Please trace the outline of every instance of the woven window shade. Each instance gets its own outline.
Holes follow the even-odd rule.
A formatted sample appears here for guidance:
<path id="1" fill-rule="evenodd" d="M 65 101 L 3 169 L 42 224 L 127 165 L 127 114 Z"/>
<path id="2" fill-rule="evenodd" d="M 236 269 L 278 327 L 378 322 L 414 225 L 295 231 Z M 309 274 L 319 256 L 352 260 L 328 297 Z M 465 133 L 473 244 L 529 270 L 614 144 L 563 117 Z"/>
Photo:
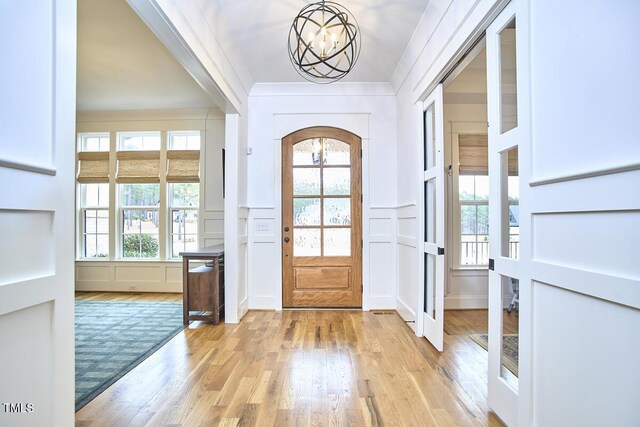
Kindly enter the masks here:
<path id="1" fill-rule="evenodd" d="M 511 176 L 518 176 L 518 150 L 516 149 L 512 149 L 508 151 L 508 175 Z"/>
<path id="2" fill-rule="evenodd" d="M 117 155 L 117 168 L 116 181 L 119 183 L 157 183 L 160 181 L 159 177 L 160 173 L 160 151 L 120 151 Z"/>
<path id="3" fill-rule="evenodd" d="M 200 152 L 199 150 L 171 150 L 167 152 L 167 174 L 166 178 L 167 182 L 180 183 L 186 183 L 199 182 L 199 174 Z"/>
<path id="4" fill-rule="evenodd" d="M 77 177 L 77 181 L 81 183 L 109 183 L 109 152 L 80 152 L 78 154 L 79 164 Z"/>
<path id="5" fill-rule="evenodd" d="M 458 139 L 459 143 L 459 175 L 488 175 L 488 139 L 487 135 L 459 135 Z"/>

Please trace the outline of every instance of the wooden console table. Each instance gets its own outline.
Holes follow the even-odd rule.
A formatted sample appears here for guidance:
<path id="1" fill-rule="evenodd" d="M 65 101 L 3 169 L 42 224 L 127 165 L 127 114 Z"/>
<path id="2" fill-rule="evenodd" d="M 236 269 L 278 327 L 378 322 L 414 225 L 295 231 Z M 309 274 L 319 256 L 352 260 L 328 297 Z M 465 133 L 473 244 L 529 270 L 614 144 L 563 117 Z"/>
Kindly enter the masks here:
<path id="1" fill-rule="evenodd" d="M 220 244 L 191 251 L 180 252 L 179 255 L 183 257 L 183 324 L 188 325 L 191 320 L 199 320 L 210 321 L 215 324 L 219 323 L 224 314 L 224 245 Z M 213 265 L 209 266 L 205 265 L 190 270 L 189 262 L 194 260 L 203 261 L 213 261 Z M 207 312 L 206 314 L 190 314 L 190 311 Z"/>

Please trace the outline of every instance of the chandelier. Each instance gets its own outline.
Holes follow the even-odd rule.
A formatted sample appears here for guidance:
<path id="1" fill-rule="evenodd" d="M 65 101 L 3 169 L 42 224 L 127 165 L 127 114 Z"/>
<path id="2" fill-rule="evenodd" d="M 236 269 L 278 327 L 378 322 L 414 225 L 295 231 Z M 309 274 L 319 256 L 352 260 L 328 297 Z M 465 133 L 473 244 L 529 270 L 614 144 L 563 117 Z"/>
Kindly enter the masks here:
<path id="1" fill-rule="evenodd" d="M 340 80 L 350 72 L 359 57 L 360 49 L 360 32 L 356 21 L 352 14 L 344 7 L 332 1 L 323 1 L 304 6 L 294 19 L 289 34 L 289 56 L 298 73 L 307 80 L 316 83 L 329 83 Z"/>

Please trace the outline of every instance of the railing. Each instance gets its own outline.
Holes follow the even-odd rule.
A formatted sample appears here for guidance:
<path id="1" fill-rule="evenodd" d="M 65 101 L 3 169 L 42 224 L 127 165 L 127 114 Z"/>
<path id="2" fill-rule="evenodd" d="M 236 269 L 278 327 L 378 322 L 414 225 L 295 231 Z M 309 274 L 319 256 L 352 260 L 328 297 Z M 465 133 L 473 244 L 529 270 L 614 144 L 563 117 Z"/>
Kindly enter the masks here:
<path id="1" fill-rule="evenodd" d="M 462 266 L 469 265 L 488 265 L 489 255 L 489 241 L 484 241 L 482 242 L 461 242 L 461 256 L 460 263 Z M 519 241 L 511 241 L 509 244 L 509 257 L 515 259 L 519 258 Z"/>

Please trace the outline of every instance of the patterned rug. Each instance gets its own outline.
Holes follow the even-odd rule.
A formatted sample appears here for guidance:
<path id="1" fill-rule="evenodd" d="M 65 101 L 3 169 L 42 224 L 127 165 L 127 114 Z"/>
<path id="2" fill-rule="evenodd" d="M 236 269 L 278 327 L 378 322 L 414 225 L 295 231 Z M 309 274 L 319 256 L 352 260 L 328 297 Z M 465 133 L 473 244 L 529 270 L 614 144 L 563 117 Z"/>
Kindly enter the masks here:
<path id="1" fill-rule="evenodd" d="M 76 374 L 75 410 L 78 410 L 148 357 L 183 329 L 182 318 L 182 302 L 126 302 L 104 301 L 75 301 L 75 339 L 76 345 L 75 354 Z"/>
<path id="2" fill-rule="evenodd" d="M 505 334 L 503 341 L 503 365 L 516 376 L 518 376 L 518 334 Z M 471 339 L 483 348 L 488 351 L 488 335 L 470 335 Z"/>

